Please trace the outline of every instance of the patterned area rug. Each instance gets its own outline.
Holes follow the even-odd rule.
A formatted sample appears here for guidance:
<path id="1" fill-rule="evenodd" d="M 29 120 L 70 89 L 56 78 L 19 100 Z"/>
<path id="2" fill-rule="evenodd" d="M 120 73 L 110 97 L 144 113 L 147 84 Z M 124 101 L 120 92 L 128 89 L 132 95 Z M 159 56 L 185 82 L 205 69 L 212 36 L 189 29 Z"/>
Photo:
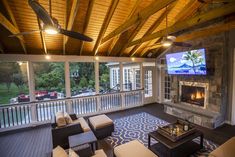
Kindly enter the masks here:
<path id="1" fill-rule="evenodd" d="M 148 133 L 153 131 L 157 129 L 159 126 L 163 126 L 169 124 L 169 123 L 163 120 L 153 116 L 145 112 L 125 117 L 115 120 L 114 121 L 115 126 L 115 130 L 111 137 L 109 137 L 105 140 L 109 143 L 114 147 L 115 147 L 121 144 L 137 139 L 141 142 L 147 147 L 148 139 Z M 204 139 L 204 149 L 201 150 L 197 152 L 193 155 L 190 156 L 193 157 L 201 157 L 208 156 L 209 153 L 217 147 L 217 145 L 212 142 L 208 140 Z M 199 138 L 195 139 L 194 140 L 194 141 L 199 143 Z"/>

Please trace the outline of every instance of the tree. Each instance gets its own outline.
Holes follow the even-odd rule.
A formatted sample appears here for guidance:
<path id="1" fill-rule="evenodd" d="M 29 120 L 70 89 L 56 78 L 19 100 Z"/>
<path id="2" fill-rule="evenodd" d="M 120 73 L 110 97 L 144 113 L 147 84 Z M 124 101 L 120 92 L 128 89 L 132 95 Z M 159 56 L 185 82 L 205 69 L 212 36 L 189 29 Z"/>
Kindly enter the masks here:
<path id="1" fill-rule="evenodd" d="M 203 60 L 201 56 L 201 55 L 202 54 L 197 51 L 188 51 L 184 57 L 183 55 L 183 59 L 187 60 L 192 62 L 192 67 L 195 74 L 196 72 L 196 66 L 195 68 L 196 64 L 201 63 L 202 65 Z"/>
<path id="2" fill-rule="evenodd" d="M 13 81 L 18 88 L 19 91 L 23 90 L 23 86 L 25 85 L 26 81 L 22 73 L 20 72 L 13 74 L 13 78 L 12 76 L 13 80 Z"/>
<path id="3" fill-rule="evenodd" d="M 64 64 L 62 63 L 35 63 L 34 66 L 35 75 L 35 79 L 36 89 L 38 90 L 42 89 L 51 90 L 64 90 L 64 83 L 65 85 L 64 76 Z"/>
<path id="4" fill-rule="evenodd" d="M 20 67 L 17 62 L 0 62 L 0 82 L 6 84 L 6 85 L 8 92 L 10 91 L 10 87 L 12 82 L 13 82 L 13 74 L 18 72 L 20 71 Z"/>

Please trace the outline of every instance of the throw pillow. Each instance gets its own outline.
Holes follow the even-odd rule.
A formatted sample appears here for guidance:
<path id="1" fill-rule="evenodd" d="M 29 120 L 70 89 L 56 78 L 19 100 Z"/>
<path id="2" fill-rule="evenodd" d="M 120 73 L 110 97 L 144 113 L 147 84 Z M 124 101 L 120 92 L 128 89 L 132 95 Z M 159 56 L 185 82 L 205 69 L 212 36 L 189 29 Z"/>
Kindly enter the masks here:
<path id="1" fill-rule="evenodd" d="M 64 115 L 62 111 L 60 111 L 56 113 L 56 123 L 58 127 L 65 126 L 66 125 L 66 121 L 64 117 Z"/>
<path id="2" fill-rule="evenodd" d="M 57 147 L 53 149 L 53 157 L 68 157 L 67 153 L 66 152 L 62 147 L 58 146 Z"/>
<path id="3" fill-rule="evenodd" d="M 67 124 L 72 124 L 73 122 L 73 121 L 70 116 L 66 111 L 64 114 L 64 117 Z"/>
<path id="4" fill-rule="evenodd" d="M 75 150 L 69 149 L 69 157 L 80 157 L 73 151 Z"/>

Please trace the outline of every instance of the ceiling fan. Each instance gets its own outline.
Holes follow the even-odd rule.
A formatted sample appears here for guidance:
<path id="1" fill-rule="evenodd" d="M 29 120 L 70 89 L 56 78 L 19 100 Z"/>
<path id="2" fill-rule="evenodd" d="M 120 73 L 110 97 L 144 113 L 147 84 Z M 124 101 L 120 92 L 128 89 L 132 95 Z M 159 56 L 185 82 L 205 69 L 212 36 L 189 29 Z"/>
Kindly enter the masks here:
<path id="1" fill-rule="evenodd" d="M 37 16 L 42 22 L 41 23 L 41 30 L 36 30 L 28 32 L 23 32 L 16 34 L 11 35 L 8 37 L 15 37 L 15 36 L 31 34 L 42 31 L 46 32 L 48 34 L 55 34 L 59 33 L 73 38 L 89 42 L 93 41 L 93 39 L 87 36 L 77 32 L 71 31 L 61 28 L 61 27 L 58 22 L 58 20 L 54 18 L 47 12 L 43 6 L 39 4 L 36 0 L 28 0 L 28 3 L 29 5 L 33 10 Z M 51 9 L 51 6 L 50 7 Z"/>
<path id="2" fill-rule="evenodd" d="M 183 47 L 191 47 L 192 45 L 188 43 L 182 42 L 175 42 L 176 38 L 176 36 L 170 35 L 168 33 L 168 22 L 167 13 L 166 16 L 166 32 L 165 36 L 163 36 L 160 42 L 153 44 L 155 45 L 148 46 L 151 47 L 169 47 L 173 45 Z M 167 10 L 167 7 L 166 8 Z"/>
<path id="3" fill-rule="evenodd" d="M 228 3 L 234 1 L 232 0 L 198 0 L 198 2 L 206 4 L 213 3 Z"/>

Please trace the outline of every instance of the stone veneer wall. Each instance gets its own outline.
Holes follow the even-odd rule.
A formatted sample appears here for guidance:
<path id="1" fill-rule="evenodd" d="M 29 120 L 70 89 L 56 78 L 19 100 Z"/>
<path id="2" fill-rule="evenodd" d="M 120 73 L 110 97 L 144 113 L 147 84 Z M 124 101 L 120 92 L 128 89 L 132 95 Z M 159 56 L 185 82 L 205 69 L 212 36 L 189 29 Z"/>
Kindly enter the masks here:
<path id="1" fill-rule="evenodd" d="M 227 62 L 226 64 L 227 59 L 225 33 L 220 34 L 204 38 L 202 38 L 192 41 L 188 41 L 194 46 L 190 49 L 206 48 L 206 62 L 208 70 L 208 75 L 204 76 L 188 75 L 172 75 L 173 79 L 171 89 L 172 93 L 176 93 L 177 100 L 179 100 L 179 81 L 198 82 L 209 83 L 209 93 L 208 106 L 206 106 L 206 110 L 218 113 L 220 115 L 221 115 L 219 119 L 213 120 L 211 118 L 211 126 L 205 126 L 208 127 L 213 128 L 220 125 L 224 120 L 226 109 L 227 99 L 227 72 L 226 67 L 227 69 Z M 176 52 L 187 51 L 189 48 L 174 47 L 168 52 Z M 191 114 L 187 112 L 184 113 L 180 112 L 178 114 Z M 203 124 L 198 124 L 204 126 L 210 124 L 205 123 Z M 173 115 L 180 116 L 176 113 Z"/>

